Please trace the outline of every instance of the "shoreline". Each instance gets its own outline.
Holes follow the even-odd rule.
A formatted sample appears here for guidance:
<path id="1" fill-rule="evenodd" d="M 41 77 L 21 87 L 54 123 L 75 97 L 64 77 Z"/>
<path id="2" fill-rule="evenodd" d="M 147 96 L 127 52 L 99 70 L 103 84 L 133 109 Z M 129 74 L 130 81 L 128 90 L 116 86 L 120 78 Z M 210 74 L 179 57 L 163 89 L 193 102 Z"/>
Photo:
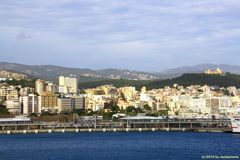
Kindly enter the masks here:
<path id="1" fill-rule="evenodd" d="M 232 133 L 232 130 L 230 129 L 220 129 L 202 128 L 195 129 L 185 128 L 83 128 L 79 129 L 79 128 L 71 128 L 66 129 L 62 128 L 57 128 L 59 129 L 41 129 L 23 130 L 10 130 L 0 131 L 0 134 L 30 134 L 35 133 L 33 134 L 50 133 L 48 134 L 55 133 L 69 133 L 92 132 L 189 132 L 216 133 Z"/>

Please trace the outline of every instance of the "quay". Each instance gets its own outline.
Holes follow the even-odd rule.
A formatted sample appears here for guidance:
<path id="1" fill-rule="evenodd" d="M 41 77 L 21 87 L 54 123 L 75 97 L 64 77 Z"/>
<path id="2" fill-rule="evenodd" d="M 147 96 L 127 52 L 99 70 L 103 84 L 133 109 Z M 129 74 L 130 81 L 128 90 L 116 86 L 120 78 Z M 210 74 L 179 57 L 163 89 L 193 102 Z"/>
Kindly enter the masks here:
<path id="1" fill-rule="evenodd" d="M 210 132 L 214 133 L 219 132 L 231 132 L 231 129 L 227 128 L 215 129 L 217 128 L 195 128 L 191 129 L 187 128 L 100 128 L 85 128 L 79 129 L 70 128 L 66 129 L 43 129 L 19 130 L 8 130 L 0 131 L 1 134 L 31 134 L 50 133 L 48 134 L 55 133 L 71 133 L 90 132 Z"/>
<path id="2" fill-rule="evenodd" d="M 5 134 L 19 134 L 36 133 L 34 134 L 41 133 L 68 133 L 91 132 L 139 132 L 148 131 L 152 132 L 163 131 L 167 132 L 174 131 L 178 131 L 185 132 L 189 131 L 194 132 L 232 132 L 231 123 L 229 119 L 214 119 L 216 120 L 208 119 L 164 119 L 157 117 L 150 117 L 146 116 L 142 117 L 137 116 L 135 117 L 130 117 L 122 118 L 116 121 L 108 120 L 98 120 L 94 119 L 88 120 L 76 121 L 75 123 L 71 122 L 67 123 L 51 122 L 33 122 L 29 120 L 13 121 L 10 122 L 6 121 L 0 121 L 0 133 Z"/>

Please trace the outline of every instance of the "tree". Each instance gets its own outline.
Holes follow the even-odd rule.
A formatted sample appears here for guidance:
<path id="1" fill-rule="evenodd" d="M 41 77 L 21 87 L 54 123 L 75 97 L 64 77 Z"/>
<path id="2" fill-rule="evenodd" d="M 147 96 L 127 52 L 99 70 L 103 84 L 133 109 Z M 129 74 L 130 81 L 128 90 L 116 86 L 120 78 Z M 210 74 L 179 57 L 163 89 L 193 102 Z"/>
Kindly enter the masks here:
<path id="1" fill-rule="evenodd" d="M 106 104 L 104 108 L 107 109 L 112 109 L 110 110 L 114 113 L 116 113 L 120 111 L 120 108 L 115 101 L 111 100 L 113 101 L 110 101 L 110 102 Z"/>
<path id="2" fill-rule="evenodd" d="M 111 107 L 111 111 L 115 113 L 118 113 L 116 112 L 120 111 L 120 107 L 118 105 L 114 105 Z"/>
<path id="3" fill-rule="evenodd" d="M 133 106 L 128 106 L 125 110 L 127 113 L 134 112 L 135 107 Z"/>
<path id="4" fill-rule="evenodd" d="M 168 111 L 166 110 L 161 110 L 157 112 L 159 113 L 158 114 L 161 116 L 168 116 Z"/>
<path id="5" fill-rule="evenodd" d="M 79 91 L 80 94 L 86 94 L 86 91 L 82 88 L 80 88 Z"/>
<path id="6" fill-rule="evenodd" d="M 107 119 L 111 119 L 113 115 L 113 112 L 104 112 L 103 118 Z"/>
<path id="7" fill-rule="evenodd" d="M 2 82 L 9 84 L 10 85 L 18 86 L 16 85 L 21 85 L 23 87 L 29 87 L 34 88 L 35 86 L 35 81 L 37 80 L 33 79 L 22 79 L 18 80 L 15 79 L 11 80 L 7 80 Z"/>
<path id="8" fill-rule="evenodd" d="M 149 116 L 158 117 L 158 114 L 156 113 L 147 113 L 146 116 Z"/>
<path id="9" fill-rule="evenodd" d="M 79 115 L 80 116 L 82 116 L 86 113 L 82 110 L 84 109 L 75 109 L 74 112 L 75 113 Z"/>
<path id="10" fill-rule="evenodd" d="M 151 107 L 147 104 L 144 105 L 144 110 L 147 111 L 151 111 Z"/>
<path id="11" fill-rule="evenodd" d="M 175 111 L 175 115 L 179 115 L 179 111 Z"/>
<path id="12" fill-rule="evenodd" d="M 36 113 L 32 113 L 31 112 L 30 117 L 37 117 L 39 115 Z"/>
<path id="13" fill-rule="evenodd" d="M 7 107 L 1 104 L 0 105 L 0 117 L 8 117 L 10 114 L 7 108 L 5 108 Z"/>
<path id="14" fill-rule="evenodd" d="M 125 110 L 125 111 L 128 115 L 133 116 L 137 115 L 139 113 L 143 113 L 143 110 L 140 108 L 136 108 L 133 106 L 128 106 Z"/>
<path id="15" fill-rule="evenodd" d="M 138 107 L 139 108 L 135 108 L 134 111 L 134 112 L 139 113 L 143 113 L 143 110 L 142 109 Z"/>

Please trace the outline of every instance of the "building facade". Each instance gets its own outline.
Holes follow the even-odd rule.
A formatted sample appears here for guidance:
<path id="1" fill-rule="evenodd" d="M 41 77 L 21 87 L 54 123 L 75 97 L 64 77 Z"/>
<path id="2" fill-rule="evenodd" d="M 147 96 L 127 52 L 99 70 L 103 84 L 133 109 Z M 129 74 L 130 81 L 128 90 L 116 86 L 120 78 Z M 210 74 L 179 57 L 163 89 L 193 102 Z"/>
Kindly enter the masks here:
<path id="1" fill-rule="evenodd" d="M 16 99 L 11 99 L 6 101 L 6 107 L 10 113 L 15 114 L 21 114 L 22 112 L 21 106 L 20 103 L 20 99 L 18 98 Z"/>
<path id="2" fill-rule="evenodd" d="M 72 111 L 71 100 L 71 98 L 67 97 L 61 97 L 63 98 L 58 98 L 58 112 L 67 111 Z"/>
<path id="3" fill-rule="evenodd" d="M 41 112 L 43 110 L 52 112 L 56 112 L 58 109 L 58 96 L 60 95 L 49 92 L 44 92 L 40 94 L 38 98 L 39 102 L 39 112 Z"/>
<path id="4" fill-rule="evenodd" d="M 38 96 L 37 96 L 33 94 L 30 94 L 27 96 L 22 97 L 22 102 L 23 114 L 39 113 L 39 107 L 38 100 Z"/>
<path id="5" fill-rule="evenodd" d="M 71 97 L 66 97 L 58 98 L 58 112 L 67 111 L 75 111 L 80 110 L 84 111 L 85 109 L 85 97 L 83 96 L 73 96 Z"/>
<path id="6" fill-rule="evenodd" d="M 67 93 L 77 94 L 78 92 L 78 78 L 74 77 L 68 77 L 60 76 L 59 79 L 59 93 L 60 93 L 69 94 Z"/>

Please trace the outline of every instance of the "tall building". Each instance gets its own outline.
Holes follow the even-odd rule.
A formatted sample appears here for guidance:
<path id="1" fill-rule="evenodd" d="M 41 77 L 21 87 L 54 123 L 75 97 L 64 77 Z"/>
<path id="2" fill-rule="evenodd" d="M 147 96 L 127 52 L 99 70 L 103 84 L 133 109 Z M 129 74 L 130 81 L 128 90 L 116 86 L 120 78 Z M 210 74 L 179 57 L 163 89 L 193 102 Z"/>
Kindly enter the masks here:
<path id="1" fill-rule="evenodd" d="M 39 103 L 39 112 L 41 112 L 43 110 L 47 110 L 52 112 L 56 112 L 58 108 L 58 96 L 60 95 L 49 92 L 45 92 L 41 93 L 38 97 Z"/>
<path id="2" fill-rule="evenodd" d="M 59 79 L 59 92 L 62 93 L 66 94 L 70 93 L 77 94 L 78 92 L 78 78 L 74 77 L 68 77 L 60 76 Z"/>
<path id="3" fill-rule="evenodd" d="M 35 86 L 35 91 L 39 94 L 40 94 L 45 91 L 45 81 L 40 79 L 38 79 L 37 81 L 36 79 Z"/>
<path id="4" fill-rule="evenodd" d="M 85 111 L 85 97 L 83 96 L 72 96 L 71 99 L 71 104 L 73 111 L 76 110 L 80 110 Z"/>
<path id="5" fill-rule="evenodd" d="M 47 92 L 56 93 L 57 89 L 57 86 L 54 84 L 52 82 L 38 79 L 35 83 L 35 91 L 39 94 L 41 94 L 43 92 Z"/>
<path id="6" fill-rule="evenodd" d="M 30 94 L 27 96 L 22 97 L 22 102 L 23 114 L 39 113 L 39 107 L 38 100 L 38 96 L 37 96 L 33 94 Z"/>
<path id="7" fill-rule="evenodd" d="M 56 93 L 57 91 L 57 85 L 52 83 L 53 82 L 47 82 L 45 89 L 46 92 Z"/>

